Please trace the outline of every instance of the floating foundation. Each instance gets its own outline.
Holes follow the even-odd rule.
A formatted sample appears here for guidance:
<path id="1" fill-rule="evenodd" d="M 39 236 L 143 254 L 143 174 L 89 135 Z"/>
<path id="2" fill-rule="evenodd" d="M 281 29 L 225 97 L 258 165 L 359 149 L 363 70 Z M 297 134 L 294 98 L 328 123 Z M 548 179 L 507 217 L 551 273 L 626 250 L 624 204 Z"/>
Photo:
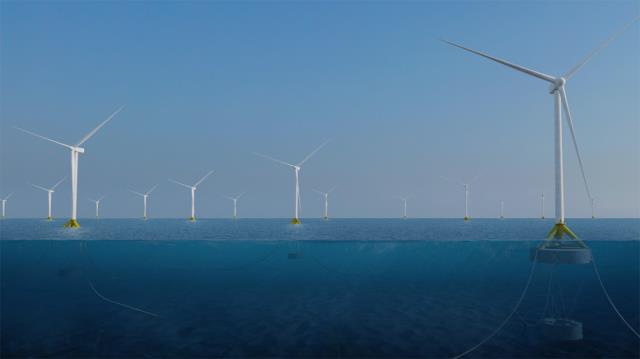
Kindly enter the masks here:
<path id="1" fill-rule="evenodd" d="M 48 221 L 52 221 L 54 219 L 50 216 L 48 216 L 47 219 Z"/>
<path id="2" fill-rule="evenodd" d="M 197 219 L 195 217 L 191 217 L 190 216 L 189 221 L 194 221 Z"/>
<path id="3" fill-rule="evenodd" d="M 63 225 L 65 226 L 63 227 L 68 228 L 79 228 L 80 226 L 77 220 L 75 219 L 71 219 Z"/>
<path id="4" fill-rule="evenodd" d="M 471 219 L 467 216 L 466 215 L 463 219 L 465 220 L 463 221 L 467 221 Z"/>
<path id="5" fill-rule="evenodd" d="M 539 326 L 543 337 L 548 340 L 559 341 L 578 341 L 583 339 L 583 327 L 582 323 L 574 320 L 561 318 L 544 318 L 540 321 Z"/>
<path id="6" fill-rule="evenodd" d="M 298 218 L 294 218 L 289 222 L 292 224 L 301 224 L 300 220 Z"/>
<path id="7" fill-rule="evenodd" d="M 535 248 L 531 248 L 530 256 L 531 260 L 542 263 L 563 264 L 587 264 L 591 262 L 592 258 L 592 251 L 563 223 L 556 223 L 548 235 L 547 240 Z M 564 236 L 570 237 L 570 240 L 563 240 Z"/>

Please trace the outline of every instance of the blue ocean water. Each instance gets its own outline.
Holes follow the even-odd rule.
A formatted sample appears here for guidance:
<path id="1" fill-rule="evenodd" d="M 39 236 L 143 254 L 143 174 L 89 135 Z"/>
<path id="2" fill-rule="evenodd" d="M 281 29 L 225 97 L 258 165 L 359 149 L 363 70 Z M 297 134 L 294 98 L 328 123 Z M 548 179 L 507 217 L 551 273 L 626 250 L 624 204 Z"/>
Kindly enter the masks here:
<path id="1" fill-rule="evenodd" d="M 307 220 L 299 227 L 280 219 L 200 220 L 194 223 L 183 220 L 81 220 L 82 229 L 66 230 L 59 221 L 9 219 L 0 222 L 0 357 L 453 357 L 486 338 L 512 311 L 533 269 L 528 250 L 540 242 L 554 223 L 550 220 L 516 219 L 499 220 L 417 219 L 361 219 Z M 468 357 L 634 357 L 640 357 L 640 340 L 621 322 L 604 295 L 591 265 L 554 265 L 537 263 L 534 268 L 531 284 L 518 310 L 497 335 L 473 352 Z M 589 245 L 604 283 L 619 310 L 633 328 L 640 329 L 640 220 L 581 219 L 568 221 L 571 228 Z M 550 315 L 575 319 L 583 324 L 584 340 L 572 342 L 555 341 L 541 335 L 539 320 Z M 153 316 L 117 305 L 108 299 L 158 315 Z"/>

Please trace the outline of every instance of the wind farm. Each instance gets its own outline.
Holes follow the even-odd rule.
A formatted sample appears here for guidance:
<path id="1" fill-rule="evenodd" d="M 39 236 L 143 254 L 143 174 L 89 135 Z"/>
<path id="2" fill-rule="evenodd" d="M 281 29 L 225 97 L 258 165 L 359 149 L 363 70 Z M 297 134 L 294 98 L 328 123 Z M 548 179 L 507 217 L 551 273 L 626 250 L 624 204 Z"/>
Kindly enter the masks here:
<path id="1" fill-rule="evenodd" d="M 0 2 L 2 26 L 0 33 L 0 190 L 3 217 L 0 223 L 0 357 L 123 358 L 640 358 L 640 158 L 639 143 L 640 14 L 635 2 L 422 2 L 214 2 L 156 3 Z"/>

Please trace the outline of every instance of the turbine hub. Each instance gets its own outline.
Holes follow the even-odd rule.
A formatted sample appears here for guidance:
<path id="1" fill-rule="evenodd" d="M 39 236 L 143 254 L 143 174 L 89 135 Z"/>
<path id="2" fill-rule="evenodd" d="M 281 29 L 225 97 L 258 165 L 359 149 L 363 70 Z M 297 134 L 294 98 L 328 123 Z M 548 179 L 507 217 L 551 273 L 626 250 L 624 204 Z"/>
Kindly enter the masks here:
<path id="1" fill-rule="evenodd" d="M 85 152 L 84 148 L 80 147 L 74 147 L 73 149 L 74 151 L 79 153 L 83 153 Z"/>
<path id="2" fill-rule="evenodd" d="M 554 80 L 554 82 L 549 87 L 549 92 L 552 94 L 557 90 L 563 87 L 566 83 L 566 79 L 563 77 L 559 77 Z"/>

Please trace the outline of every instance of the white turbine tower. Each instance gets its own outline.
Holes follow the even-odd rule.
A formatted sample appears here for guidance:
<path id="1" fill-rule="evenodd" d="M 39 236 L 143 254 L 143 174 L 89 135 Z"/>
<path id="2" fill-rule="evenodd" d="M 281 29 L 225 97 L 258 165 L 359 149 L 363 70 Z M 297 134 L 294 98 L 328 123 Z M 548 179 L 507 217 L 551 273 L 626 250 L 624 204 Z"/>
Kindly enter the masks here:
<path id="1" fill-rule="evenodd" d="M 2 218 L 6 217 L 5 216 L 6 203 L 10 197 L 11 197 L 13 193 L 8 194 L 6 197 L 1 200 L 2 206 Z"/>
<path id="2" fill-rule="evenodd" d="M 407 204 L 408 198 L 406 197 L 394 197 L 395 199 L 399 199 L 399 200 L 403 201 L 403 217 L 401 218 L 406 219 L 407 217 Z"/>
<path id="3" fill-rule="evenodd" d="M 541 194 L 541 208 L 540 206 L 541 214 L 541 219 L 545 219 L 545 196 L 543 192 Z"/>
<path id="4" fill-rule="evenodd" d="M 45 140 L 49 141 L 67 148 L 70 150 L 71 158 L 71 179 L 72 211 L 70 220 L 64 225 L 65 227 L 76 228 L 80 227 L 80 226 L 77 220 L 77 198 L 78 176 L 78 166 L 79 154 L 84 153 L 84 148 L 79 146 L 84 144 L 88 140 L 106 124 L 120 112 L 125 107 L 121 107 L 95 128 L 82 138 L 79 142 L 74 145 L 70 145 L 62 143 L 18 127 L 15 128 L 24 132 Z"/>
<path id="5" fill-rule="evenodd" d="M 232 201 L 233 201 L 233 219 L 237 219 L 237 201 L 246 193 L 244 192 L 235 197 L 227 196 L 222 196 L 224 197 Z"/>
<path id="6" fill-rule="evenodd" d="M 329 191 L 325 192 L 324 192 L 317 190 L 314 189 L 314 191 L 322 196 L 323 196 L 324 202 L 324 212 L 323 219 L 326 220 L 328 219 L 328 198 L 329 194 L 337 187 L 333 186 Z"/>
<path id="7" fill-rule="evenodd" d="M 174 183 L 185 187 L 190 189 L 191 191 L 191 216 L 188 220 L 195 221 L 196 217 L 195 216 L 195 192 L 197 188 L 197 186 L 201 183 L 215 171 L 209 171 L 208 173 L 193 185 L 189 185 L 170 179 L 168 180 Z"/>
<path id="8" fill-rule="evenodd" d="M 52 216 L 52 194 L 56 191 L 54 191 L 57 186 L 63 182 L 66 178 L 67 177 L 64 177 L 56 183 L 53 187 L 49 188 L 46 188 L 38 185 L 32 184 L 30 185 L 38 189 L 40 189 L 48 193 L 48 215 L 47 220 L 51 221 L 53 217 Z"/>
<path id="9" fill-rule="evenodd" d="M 592 219 L 593 219 L 597 218 L 595 216 L 595 200 L 593 197 L 591 200 L 591 215 Z"/>
<path id="10" fill-rule="evenodd" d="M 99 206 L 103 198 L 104 200 L 105 196 L 102 196 L 97 199 L 97 200 L 89 198 L 88 200 L 94 202 L 95 204 L 95 215 L 96 219 L 99 218 Z"/>
<path id="11" fill-rule="evenodd" d="M 500 219 L 504 219 L 504 201 L 501 201 L 500 204 Z"/>
<path id="12" fill-rule="evenodd" d="M 131 192 L 142 197 L 143 199 L 143 218 L 145 221 L 148 217 L 147 216 L 147 201 L 150 194 L 154 191 L 157 186 L 158 185 L 154 185 L 151 189 L 144 193 L 141 193 L 136 191 L 130 190 L 130 192 Z"/>
<path id="13" fill-rule="evenodd" d="M 574 239 L 578 237 L 565 225 L 564 190 L 563 155 L 563 141 L 562 110 L 564 110 L 581 171 L 587 194 L 589 201 L 591 197 L 574 131 L 572 118 L 567 98 L 565 87 L 566 82 L 585 64 L 608 45 L 632 24 L 640 18 L 637 17 L 608 39 L 584 58 L 584 59 L 562 76 L 556 77 L 521 66 L 463 46 L 455 43 L 444 40 L 443 41 L 451 45 L 491 60 L 511 68 L 515 70 L 540 79 L 549 83 L 549 92 L 554 98 L 554 109 L 555 113 L 554 126 L 555 131 L 554 135 L 555 151 L 555 216 L 556 223 L 550 232 L 548 238 L 561 239 L 565 234 Z"/>
<path id="14" fill-rule="evenodd" d="M 278 163 L 291 167 L 294 171 L 295 184 L 294 185 L 294 216 L 291 221 L 292 224 L 300 224 L 299 212 L 300 208 L 300 196 L 299 177 L 299 173 L 301 169 L 303 164 L 311 158 L 316 153 L 330 141 L 326 141 L 314 150 L 301 161 L 297 164 L 293 164 L 282 161 L 266 155 L 254 152 L 254 154 Z"/>

